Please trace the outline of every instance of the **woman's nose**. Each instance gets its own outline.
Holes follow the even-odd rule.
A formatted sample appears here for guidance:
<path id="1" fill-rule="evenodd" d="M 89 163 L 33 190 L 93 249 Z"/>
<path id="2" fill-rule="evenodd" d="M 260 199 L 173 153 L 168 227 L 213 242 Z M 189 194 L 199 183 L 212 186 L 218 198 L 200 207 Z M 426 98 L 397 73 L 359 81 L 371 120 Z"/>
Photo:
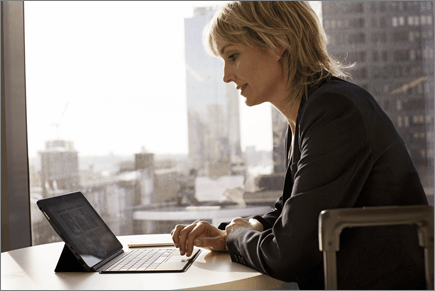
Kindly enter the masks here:
<path id="1" fill-rule="evenodd" d="M 229 72 L 228 66 L 224 65 L 223 76 L 223 82 L 228 83 L 232 81 L 233 81 L 233 77 L 231 72 Z"/>

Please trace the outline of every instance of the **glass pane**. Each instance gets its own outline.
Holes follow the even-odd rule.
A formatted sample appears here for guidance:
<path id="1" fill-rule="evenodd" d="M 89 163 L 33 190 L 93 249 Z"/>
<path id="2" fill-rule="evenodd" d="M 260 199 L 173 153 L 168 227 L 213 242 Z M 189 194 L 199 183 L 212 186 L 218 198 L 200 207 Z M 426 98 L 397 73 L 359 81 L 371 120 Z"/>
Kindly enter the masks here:
<path id="1" fill-rule="evenodd" d="M 329 39 L 328 51 L 342 61 L 348 63 L 357 63 L 351 72 L 353 76 L 353 82 L 361 86 L 374 95 L 378 102 L 393 122 L 405 143 L 420 176 L 430 203 L 433 205 L 434 185 L 434 128 L 434 67 L 433 56 L 434 48 L 433 3 L 426 1 L 390 1 L 386 2 L 360 1 L 322 1 L 322 8 L 323 24 Z"/>
<path id="2" fill-rule="evenodd" d="M 33 245 L 60 240 L 36 207 L 36 199 L 81 190 L 116 235 L 169 232 L 176 223 L 202 219 L 215 223 L 244 214 L 262 213 L 281 195 L 279 187 L 284 177 L 284 137 L 287 125 L 281 115 L 267 104 L 248 108 L 232 84 L 222 83 L 223 61 L 205 54 L 201 40 L 202 28 L 212 15 L 217 2 L 188 1 L 162 2 L 139 1 L 125 2 L 61 1 L 25 2 L 28 136 L 33 238 Z M 429 199 L 433 205 L 433 123 L 433 8 L 431 2 L 323 2 L 310 2 L 321 19 L 329 39 L 328 51 L 344 62 L 358 62 L 352 72 L 354 82 L 371 92 L 390 117 L 404 140 L 418 170 Z M 227 198 L 228 190 L 238 186 L 252 193 L 243 200 Z"/>
<path id="3" fill-rule="evenodd" d="M 80 190 L 88 199 L 116 235 L 125 235 L 141 233 L 168 233 L 176 223 L 203 219 L 215 223 L 212 210 L 220 209 L 221 220 L 239 216 L 240 209 L 251 211 L 265 205 L 270 205 L 279 195 L 279 191 L 261 192 L 248 206 L 235 202 L 223 195 L 226 189 L 237 187 L 245 188 L 245 181 L 251 181 L 259 175 L 273 176 L 271 113 L 271 107 L 266 104 L 248 111 L 233 84 L 225 84 L 222 80 L 223 63 L 220 59 L 206 55 L 201 39 L 203 27 L 213 14 L 213 8 L 220 2 L 163 2 L 135 1 L 131 2 L 54 1 L 52 2 L 25 2 L 28 130 L 33 245 L 60 240 L 35 205 L 38 199 Z"/>

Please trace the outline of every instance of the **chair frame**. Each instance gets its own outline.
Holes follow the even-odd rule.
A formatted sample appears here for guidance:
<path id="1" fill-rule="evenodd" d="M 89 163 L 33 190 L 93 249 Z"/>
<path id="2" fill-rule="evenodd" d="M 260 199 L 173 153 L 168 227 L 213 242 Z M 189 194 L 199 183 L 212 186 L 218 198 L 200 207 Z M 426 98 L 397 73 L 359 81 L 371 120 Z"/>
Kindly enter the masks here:
<path id="1" fill-rule="evenodd" d="M 318 230 L 319 244 L 319 249 L 323 252 L 324 260 L 325 289 L 330 290 L 337 290 L 336 253 L 340 249 L 339 242 L 340 234 L 344 228 L 353 227 L 378 226 L 412 224 L 418 225 L 418 235 L 419 245 L 424 248 L 426 286 L 428 290 L 434 290 L 434 255 L 433 251 L 434 245 L 434 213 L 433 206 L 421 205 L 414 206 L 385 206 L 354 208 L 331 209 L 323 210 L 319 215 L 319 226 Z"/>

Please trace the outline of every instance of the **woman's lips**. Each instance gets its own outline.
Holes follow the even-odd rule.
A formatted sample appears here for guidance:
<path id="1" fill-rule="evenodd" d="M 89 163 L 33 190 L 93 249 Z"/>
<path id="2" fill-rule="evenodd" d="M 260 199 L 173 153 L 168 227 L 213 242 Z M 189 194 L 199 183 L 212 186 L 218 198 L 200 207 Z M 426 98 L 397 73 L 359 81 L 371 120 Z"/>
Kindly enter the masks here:
<path id="1" fill-rule="evenodd" d="M 244 89 L 246 88 L 247 84 L 243 84 L 245 85 L 239 86 L 235 89 L 240 89 L 241 90 L 240 94 L 242 94 Z"/>

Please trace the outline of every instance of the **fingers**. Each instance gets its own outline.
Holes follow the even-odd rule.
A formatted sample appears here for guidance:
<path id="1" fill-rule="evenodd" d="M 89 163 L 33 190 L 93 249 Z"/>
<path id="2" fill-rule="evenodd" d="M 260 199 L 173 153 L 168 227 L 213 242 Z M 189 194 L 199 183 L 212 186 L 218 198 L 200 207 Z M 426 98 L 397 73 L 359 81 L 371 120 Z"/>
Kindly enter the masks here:
<path id="1" fill-rule="evenodd" d="M 176 225 L 174 229 L 171 231 L 171 235 L 174 243 L 177 248 L 178 248 L 180 240 L 181 235 L 181 231 L 185 228 L 189 226 L 187 225 Z M 200 221 L 194 221 L 190 226 L 199 222 Z"/>
<path id="2" fill-rule="evenodd" d="M 192 232 L 195 228 L 197 226 L 197 222 L 192 223 L 192 224 L 187 226 L 180 231 L 179 240 L 179 246 L 180 254 L 182 255 L 187 254 L 185 255 L 190 256 L 193 250 L 193 245 Z"/>
<path id="3" fill-rule="evenodd" d="M 201 234 L 201 228 L 204 229 L 204 227 L 200 227 L 200 229 L 197 228 L 203 224 L 207 224 L 207 222 L 196 221 L 189 225 L 177 225 L 171 232 L 172 238 L 176 247 L 180 250 L 181 255 L 187 254 L 185 255 L 189 256 L 192 254 L 194 245 L 193 240 Z"/>
<path id="4" fill-rule="evenodd" d="M 254 219 L 246 220 L 240 217 L 239 217 L 232 220 L 230 224 L 225 229 L 225 231 L 220 230 L 207 222 L 201 221 L 196 221 L 189 225 L 176 225 L 174 229 L 171 232 L 172 238 L 176 247 L 179 248 L 181 255 L 191 256 L 194 246 L 203 247 L 215 251 L 221 251 L 226 249 L 226 240 L 228 235 L 237 227 L 243 227 L 253 229 L 259 231 L 263 231 L 263 225 L 258 221 Z"/>
<path id="5" fill-rule="evenodd" d="M 193 223 L 189 225 L 176 225 L 174 229 L 171 231 L 172 239 L 176 247 L 180 249 L 180 254 L 184 256 L 186 245 L 187 237 L 189 232 L 195 227 L 196 223 L 195 221 L 194 223 Z"/>
<path id="6" fill-rule="evenodd" d="M 204 221 L 194 222 L 194 226 L 195 225 L 192 229 L 187 235 L 186 245 L 185 252 L 188 257 L 192 254 L 196 239 L 197 239 L 201 237 L 208 237 L 211 235 L 216 235 L 215 232 L 217 228 Z M 181 247 L 180 249 L 180 254 L 181 252 Z"/>
<path id="7" fill-rule="evenodd" d="M 178 248 L 179 244 L 179 240 L 180 232 L 182 229 L 186 227 L 186 225 L 176 225 L 174 229 L 171 231 L 172 239 L 176 247 Z"/>
<path id="8" fill-rule="evenodd" d="M 185 255 L 189 256 L 192 254 L 194 246 L 203 247 L 208 248 L 212 250 L 221 250 L 225 247 L 226 237 L 225 231 L 221 230 L 205 221 L 196 221 L 189 225 L 177 225 L 171 232 L 174 243 L 179 249 L 181 255 L 187 254 Z M 211 238 L 211 240 L 203 240 L 203 238 Z"/>

